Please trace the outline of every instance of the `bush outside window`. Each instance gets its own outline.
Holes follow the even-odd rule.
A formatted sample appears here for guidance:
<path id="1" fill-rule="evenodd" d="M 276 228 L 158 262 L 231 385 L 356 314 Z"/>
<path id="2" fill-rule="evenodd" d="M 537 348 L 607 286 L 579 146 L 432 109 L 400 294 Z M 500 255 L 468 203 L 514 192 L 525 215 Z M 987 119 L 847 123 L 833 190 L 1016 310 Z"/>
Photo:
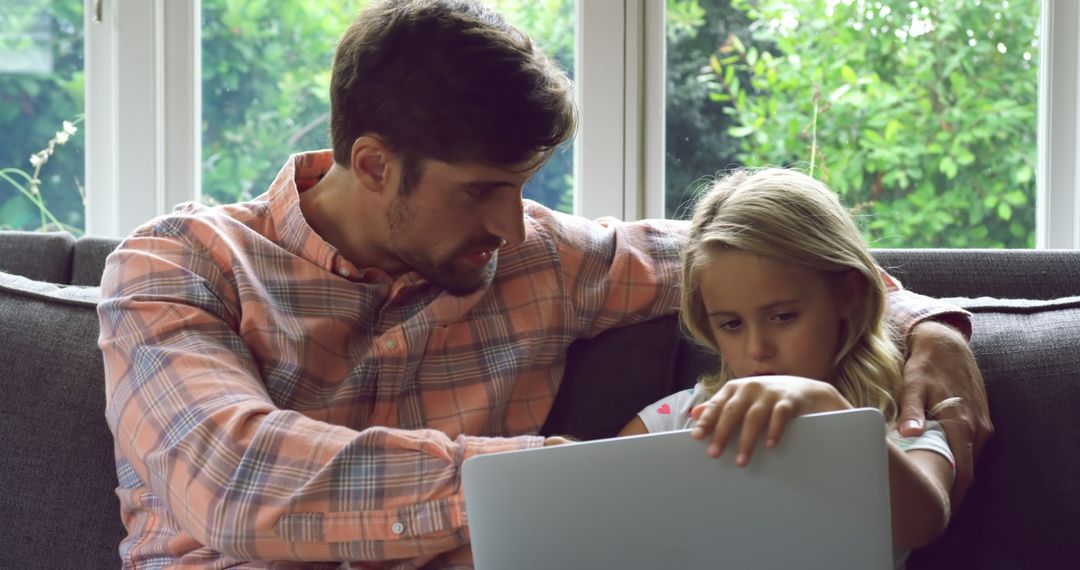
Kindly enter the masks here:
<path id="1" fill-rule="evenodd" d="M 695 187 L 716 171 L 740 165 L 796 165 L 808 170 L 837 190 L 858 214 L 871 244 L 883 247 L 1033 247 L 1039 4 L 1036 0 L 951 2 L 836 0 L 783 1 L 777 0 L 667 0 L 666 212 L 669 217 L 684 217 Z M 363 2 L 236 0 L 203 0 L 203 200 L 211 204 L 248 199 L 264 191 L 289 152 L 327 147 L 328 84 L 334 44 Z M 82 0 L 0 0 L 0 166 L 33 172 L 29 157 L 49 144 L 65 121 L 76 122 L 83 112 Z M 44 219 L 39 207 L 7 181 L 0 179 L 0 227 L 20 229 L 83 228 L 85 216 L 82 193 L 84 139 L 80 129 L 41 168 L 40 200 L 56 220 Z M 497 0 L 493 2 L 573 75 L 574 0 Z M 573 203 L 572 152 L 566 148 L 528 185 L 525 195 L 567 212 Z"/>

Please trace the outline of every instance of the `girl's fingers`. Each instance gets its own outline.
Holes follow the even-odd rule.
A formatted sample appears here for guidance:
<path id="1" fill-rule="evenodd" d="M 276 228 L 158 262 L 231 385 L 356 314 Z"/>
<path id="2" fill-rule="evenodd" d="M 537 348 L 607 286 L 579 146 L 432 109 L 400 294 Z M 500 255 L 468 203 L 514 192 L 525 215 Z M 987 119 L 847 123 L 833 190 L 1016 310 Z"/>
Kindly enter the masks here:
<path id="1" fill-rule="evenodd" d="M 770 448 L 775 447 L 779 442 L 783 432 L 787 424 L 796 414 L 796 409 L 792 402 L 785 400 L 781 400 L 773 407 L 765 442 L 765 447 Z"/>
<path id="2" fill-rule="evenodd" d="M 694 407 L 691 411 L 691 417 L 698 420 L 692 432 L 693 437 L 700 440 L 713 430 L 716 422 L 723 410 L 729 397 L 733 391 L 729 385 L 725 385 L 722 389 L 715 394 L 707 401 Z"/>
<path id="3" fill-rule="evenodd" d="M 718 409 L 719 416 L 716 420 L 715 426 L 712 430 L 712 441 L 707 452 L 710 456 L 715 458 L 721 455 L 728 441 L 741 423 L 747 409 L 752 402 L 741 393 L 737 393 L 726 401 L 722 409 Z"/>
<path id="4" fill-rule="evenodd" d="M 737 465 L 741 467 L 747 465 L 752 454 L 754 446 L 760 434 L 766 427 L 770 420 L 773 405 L 770 397 L 758 401 L 748 408 L 742 422 L 742 430 L 739 437 L 738 449 L 735 461 Z"/>

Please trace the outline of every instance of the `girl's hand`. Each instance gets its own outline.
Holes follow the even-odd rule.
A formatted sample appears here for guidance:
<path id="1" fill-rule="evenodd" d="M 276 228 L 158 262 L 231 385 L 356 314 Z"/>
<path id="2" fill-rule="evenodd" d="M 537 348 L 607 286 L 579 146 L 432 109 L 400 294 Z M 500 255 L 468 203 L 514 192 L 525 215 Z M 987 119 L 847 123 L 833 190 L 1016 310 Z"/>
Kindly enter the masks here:
<path id="1" fill-rule="evenodd" d="M 694 407 L 690 416 L 698 421 L 691 435 L 700 441 L 711 434 L 712 440 L 707 453 L 712 457 L 719 457 L 733 434 L 741 426 L 736 459 L 736 464 L 741 467 L 747 464 L 758 436 L 766 427 L 765 446 L 770 449 L 777 444 L 787 423 L 794 417 L 812 413 L 849 409 L 854 407 L 829 383 L 794 376 L 758 376 L 729 381 L 707 401 Z"/>

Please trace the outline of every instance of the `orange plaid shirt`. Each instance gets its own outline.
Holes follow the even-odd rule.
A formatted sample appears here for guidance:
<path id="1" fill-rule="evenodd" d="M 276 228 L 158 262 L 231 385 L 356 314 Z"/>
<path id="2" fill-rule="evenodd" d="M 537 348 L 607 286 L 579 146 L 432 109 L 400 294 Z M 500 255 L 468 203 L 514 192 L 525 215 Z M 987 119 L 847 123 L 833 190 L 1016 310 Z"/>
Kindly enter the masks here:
<path id="1" fill-rule="evenodd" d="M 471 566 L 459 467 L 469 456 L 543 445 L 538 434 L 560 385 L 568 346 L 576 339 L 673 312 L 677 306 L 678 251 L 687 225 L 671 221 L 589 221 L 525 203 L 526 241 L 499 250 L 492 284 L 466 297 L 446 294 L 414 272 L 395 279 L 378 269 L 355 267 L 309 227 L 299 209 L 298 194 L 313 185 L 332 165 L 330 152 L 293 155 L 266 194 L 249 202 L 212 208 L 188 204 L 139 228 L 109 257 L 102 282 L 100 343 L 106 367 L 107 419 L 115 438 L 122 518 L 129 534 L 119 548 L 125 568 L 269 568 L 252 560 L 281 560 L 273 568 L 339 568 L 337 561 L 353 561 L 353 567 Z M 924 317 L 951 312 L 951 308 L 890 285 L 893 315 L 907 330 Z"/>

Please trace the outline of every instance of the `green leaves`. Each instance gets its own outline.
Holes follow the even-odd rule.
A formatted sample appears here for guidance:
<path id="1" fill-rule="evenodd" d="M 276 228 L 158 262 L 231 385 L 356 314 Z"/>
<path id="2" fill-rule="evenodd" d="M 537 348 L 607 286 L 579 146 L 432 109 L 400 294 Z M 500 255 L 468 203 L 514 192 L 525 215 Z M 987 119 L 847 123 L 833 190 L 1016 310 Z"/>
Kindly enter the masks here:
<path id="1" fill-rule="evenodd" d="M 769 24 L 751 26 L 753 41 L 739 49 L 729 40 L 716 52 L 717 58 L 742 53 L 738 62 L 724 63 L 714 79 L 724 97 L 715 98 L 736 121 L 726 132 L 739 143 L 739 162 L 748 165 L 809 163 L 811 147 L 817 148 L 815 174 L 873 218 L 865 226 L 869 241 L 907 247 L 1029 247 L 1034 235 L 1036 66 L 1021 53 L 1038 37 L 1039 3 L 1010 3 L 989 7 L 967 2 L 911 3 L 906 0 L 884 0 L 874 4 L 873 17 L 860 8 L 864 4 L 810 0 L 798 4 L 797 25 L 785 27 L 781 35 Z M 778 0 L 739 3 L 759 22 L 779 22 L 792 17 L 790 2 Z M 815 104 L 818 110 L 816 130 L 810 127 Z M 762 67 L 767 57 L 783 64 Z M 998 42 L 1010 48 L 1001 53 Z M 752 62 L 749 53 L 761 54 Z"/>

